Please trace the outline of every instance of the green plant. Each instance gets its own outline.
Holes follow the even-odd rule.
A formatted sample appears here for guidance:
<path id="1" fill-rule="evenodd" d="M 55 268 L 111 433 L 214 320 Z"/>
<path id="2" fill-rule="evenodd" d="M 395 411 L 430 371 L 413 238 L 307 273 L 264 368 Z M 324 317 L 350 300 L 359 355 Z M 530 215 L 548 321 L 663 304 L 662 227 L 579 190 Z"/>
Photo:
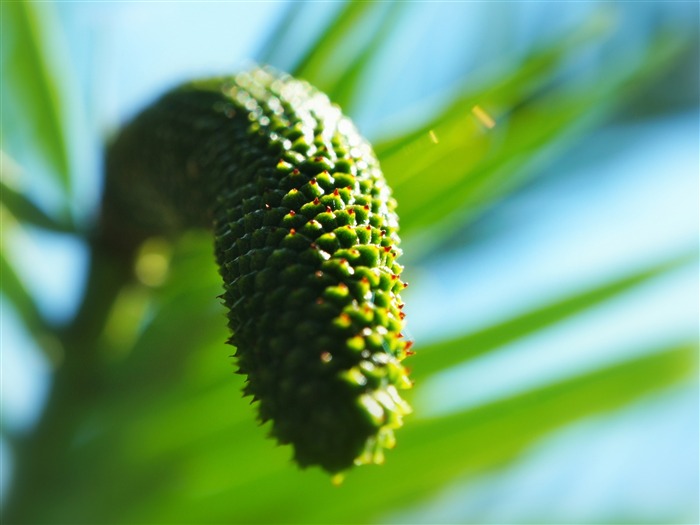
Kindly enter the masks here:
<path id="1" fill-rule="evenodd" d="M 623 409 L 695 378 L 697 338 L 631 343 L 639 352 L 554 377 L 475 405 L 425 417 L 418 402 L 424 385 L 444 372 L 501 355 L 505 346 L 554 330 L 636 293 L 696 261 L 696 242 L 683 253 L 662 252 L 654 262 L 631 261 L 622 269 L 533 300 L 480 325 L 461 320 L 439 336 L 418 341 L 420 351 L 410 361 L 417 387 L 406 394 L 416 411 L 385 467 L 354 471 L 341 488 L 332 487 L 324 473 L 290 465 L 288 447 L 274 447 L 264 437 L 270 426 L 255 426 L 248 403 L 239 398 L 244 379 L 232 375 L 223 343 L 228 337 L 222 318 L 225 311 L 211 299 L 222 292 L 219 276 L 211 254 L 211 234 L 193 229 L 176 239 L 150 238 L 137 248 L 136 260 L 117 243 L 104 243 L 94 236 L 95 219 L 83 210 L 96 203 L 79 194 L 81 172 L 100 180 L 103 173 L 84 162 L 85 149 L 97 155 L 101 148 L 89 140 L 109 142 L 90 103 L 102 104 L 99 82 L 89 94 L 80 93 L 70 63 L 56 63 L 50 36 L 62 27 L 50 4 L 2 1 L 2 249 L 1 255 L 3 311 L 14 311 L 50 368 L 51 390 L 38 423 L 28 431 L 14 428 L 5 411 L 1 436 L 11 446 L 14 469 L 2 521 L 33 523 L 282 523 L 377 522 L 411 502 L 424 503 L 465 477 L 475 480 L 513 464 L 535 443 L 577 420 L 596 415 L 614 417 Z M 651 116 L 698 106 L 692 86 L 690 100 L 675 96 L 681 83 L 666 84 L 697 64 L 695 34 L 654 24 L 639 24 L 624 18 L 626 5 L 592 5 L 593 16 L 571 31 L 510 54 L 509 42 L 488 57 L 481 55 L 478 71 L 461 70 L 450 90 L 436 94 L 428 113 L 371 140 L 398 203 L 408 276 L 415 290 L 438 263 L 462 250 L 480 253 L 483 238 L 497 233 L 491 219 L 529 189 L 567 178 L 576 151 L 611 122 L 638 124 Z M 438 4 L 350 2 L 340 5 L 307 48 L 298 37 L 300 21 L 316 19 L 317 3 L 292 3 L 254 59 L 283 69 L 323 90 L 353 118 L 374 101 L 375 77 L 409 9 L 437 9 Z M 44 292 L 34 289 L 21 256 L 22 239 L 36 231 L 70 237 L 89 251 L 90 259 L 80 309 L 62 325 L 41 309 Z M 495 28 L 514 35 L 516 29 L 500 18 L 497 24 L 485 24 L 484 46 L 500 40 Z M 195 49 L 204 31 L 183 31 L 176 36 Z M 623 53 L 617 45 L 624 29 L 640 38 Z M 601 512 L 598 521 L 641 521 L 618 513 Z M 474 117 L 480 107 L 497 123 L 491 130 Z M 120 47 L 129 40 L 133 27 L 119 26 Z M 547 177 L 545 167 L 564 157 L 569 160 Z M 72 125 L 79 114 L 91 115 L 82 130 Z M 546 521 L 552 498 L 548 499 L 536 521 Z M 448 315 L 440 301 L 427 307 Z M 443 59 L 448 50 L 441 48 L 429 60 Z M 608 8 L 620 16 L 616 27 Z"/>

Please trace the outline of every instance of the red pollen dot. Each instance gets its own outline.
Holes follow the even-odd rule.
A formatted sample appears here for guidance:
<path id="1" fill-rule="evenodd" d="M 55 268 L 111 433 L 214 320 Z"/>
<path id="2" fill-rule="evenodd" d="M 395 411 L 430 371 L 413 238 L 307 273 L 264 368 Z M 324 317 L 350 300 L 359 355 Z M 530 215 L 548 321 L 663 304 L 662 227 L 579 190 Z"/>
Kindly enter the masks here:
<path id="1" fill-rule="evenodd" d="M 322 156 L 318 156 L 314 158 L 314 161 L 317 162 L 321 162 L 324 158 Z"/>
<path id="2" fill-rule="evenodd" d="M 405 350 L 405 354 L 407 358 L 408 357 L 415 355 L 416 353 L 415 351 L 407 350 Z"/>
<path id="3" fill-rule="evenodd" d="M 326 213 L 331 213 L 332 211 L 331 207 L 330 206 L 326 206 Z"/>
<path id="4" fill-rule="evenodd" d="M 380 234 L 383 238 L 386 234 L 386 231 L 385 230 L 381 230 Z"/>
<path id="5" fill-rule="evenodd" d="M 317 183 L 316 178 L 312 178 L 310 181 L 310 183 L 311 185 L 315 185 Z"/>
<path id="6" fill-rule="evenodd" d="M 323 170 L 322 173 L 326 175 L 330 175 L 329 174 L 328 170 Z"/>
<path id="7" fill-rule="evenodd" d="M 403 309 L 405 305 L 404 303 L 400 304 L 398 306 L 399 309 Z"/>
<path id="8" fill-rule="evenodd" d="M 372 229 L 371 225 L 367 225 L 366 228 L 367 231 L 371 231 Z"/>
<path id="9" fill-rule="evenodd" d="M 293 227 L 292 230 L 291 228 L 289 232 L 290 234 L 291 235 L 295 235 L 296 233 L 296 231 Z"/>
<path id="10" fill-rule="evenodd" d="M 391 252 L 391 246 L 386 246 L 382 248 L 384 249 L 384 251 L 388 253 L 390 250 Z"/>
<path id="11" fill-rule="evenodd" d="M 300 173 L 299 169 L 295 168 L 292 170 L 292 174 L 297 175 Z"/>
<path id="12" fill-rule="evenodd" d="M 407 341 L 405 346 L 404 350 L 411 355 L 415 354 L 415 352 L 410 352 L 411 349 L 414 343 L 412 342 L 414 341 Z"/>
<path id="13" fill-rule="evenodd" d="M 406 316 L 407 315 L 403 312 L 399 312 L 399 316 L 402 321 Z"/>
<path id="14" fill-rule="evenodd" d="M 403 285 L 404 288 L 407 288 L 409 285 L 408 281 L 407 283 L 406 281 Z"/>
<path id="15" fill-rule="evenodd" d="M 367 277 L 362 277 L 361 280 L 362 283 L 365 284 L 369 284 L 369 281 Z"/>
<path id="16" fill-rule="evenodd" d="M 355 212 L 354 209 L 349 209 L 348 212 L 350 215 L 354 215 Z"/>
<path id="17" fill-rule="evenodd" d="M 333 192 L 334 197 L 335 196 L 338 196 L 339 195 L 339 191 L 336 187 Z"/>
<path id="18" fill-rule="evenodd" d="M 370 208 L 370 206 L 369 205 L 364 205 L 363 207 L 365 210 L 369 210 Z"/>
<path id="19" fill-rule="evenodd" d="M 320 202 L 319 198 L 317 197 L 315 198 L 314 199 L 313 204 L 318 205 Z"/>
<path id="20" fill-rule="evenodd" d="M 294 210 L 290 210 L 289 215 L 292 216 L 296 215 L 296 212 Z"/>
<path id="21" fill-rule="evenodd" d="M 353 187 L 350 185 L 349 185 L 345 188 L 347 189 L 351 191 L 352 191 Z"/>
<path id="22" fill-rule="evenodd" d="M 313 225 L 318 224 L 316 223 L 318 222 L 313 219 L 312 218 L 309 222 L 309 224 L 313 226 Z"/>
<path id="23" fill-rule="evenodd" d="M 339 261 L 341 265 L 347 265 L 348 263 L 347 259 L 343 258 L 342 257 Z"/>
<path id="24" fill-rule="evenodd" d="M 395 274 L 392 274 L 391 276 L 392 280 L 395 280 L 399 278 L 399 275 Z"/>

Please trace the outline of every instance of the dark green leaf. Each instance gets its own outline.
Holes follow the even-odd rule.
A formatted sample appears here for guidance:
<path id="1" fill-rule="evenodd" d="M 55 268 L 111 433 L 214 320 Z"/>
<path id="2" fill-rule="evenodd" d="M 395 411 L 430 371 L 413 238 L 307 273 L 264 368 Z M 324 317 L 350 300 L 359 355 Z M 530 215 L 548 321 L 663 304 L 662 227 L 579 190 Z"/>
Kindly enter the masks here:
<path id="1" fill-rule="evenodd" d="M 76 229 L 71 225 L 60 222 L 51 217 L 42 210 L 22 193 L 9 186 L 0 180 L 0 196 L 3 206 L 19 221 L 26 223 L 45 229 L 57 232 L 64 232 L 74 233 Z"/>
<path id="2" fill-rule="evenodd" d="M 12 303 L 29 331 L 36 333 L 47 330 L 47 324 L 40 312 L 36 303 L 7 259 L 3 249 L 0 253 L 0 259 L 1 291 Z"/>

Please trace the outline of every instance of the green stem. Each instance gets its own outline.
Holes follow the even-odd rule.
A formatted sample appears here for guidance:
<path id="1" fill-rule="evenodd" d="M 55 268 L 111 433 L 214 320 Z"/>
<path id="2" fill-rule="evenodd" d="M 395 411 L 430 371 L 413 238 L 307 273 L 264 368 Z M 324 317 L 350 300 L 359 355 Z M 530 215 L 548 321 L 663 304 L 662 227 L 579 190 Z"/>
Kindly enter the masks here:
<path id="1" fill-rule="evenodd" d="M 17 442 L 14 451 L 13 479 L 3 512 L 2 523 L 31 523 L 51 515 L 45 506 L 52 498 L 52 493 L 64 484 L 72 466 L 67 464 L 70 450 L 78 436 L 85 411 L 99 394 L 104 371 L 99 351 L 99 340 L 114 302 L 124 285 L 131 280 L 132 252 L 115 252 L 105 238 L 99 237 L 90 242 L 91 259 L 85 294 L 77 314 L 71 324 L 58 334 L 65 353 L 64 359 L 56 368 L 50 395 L 40 420 L 29 436 Z"/>

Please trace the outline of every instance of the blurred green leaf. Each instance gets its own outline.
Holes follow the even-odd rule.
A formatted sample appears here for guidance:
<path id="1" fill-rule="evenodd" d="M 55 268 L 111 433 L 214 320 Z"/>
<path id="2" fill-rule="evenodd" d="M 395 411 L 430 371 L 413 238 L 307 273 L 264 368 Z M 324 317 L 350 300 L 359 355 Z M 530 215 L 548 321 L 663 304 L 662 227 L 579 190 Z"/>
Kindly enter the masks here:
<path id="1" fill-rule="evenodd" d="M 424 422 L 416 422 L 403 434 L 401 443 L 391 458 L 392 466 L 374 473 L 358 472 L 358 476 L 348 478 L 347 486 L 359 492 L 356 499 L 338 497 L 319 513 L 309 519 L 337 520 L 349 514 L 368 515 L 399 507 L 407 501 L 423 499 L 457 477 L 495 467 L 513 459 L 535 440 L 558 427 L 583 417 L 619 408 L 642 396 L 690 378 L 697 372 L 697 344 L 691 343 L 683 346 L 659 349 L 654 353 L 574 378 L 533 390 L 465 412 Z"/>
<path id="2" fill-rule="evenodd" d="M 383 468 L 354 470 L 340 489 L 331 486 L 327 476 L 315 470 L 300 471 L 290 463 L 290 448 L 276 446 L 255 423 L 255 409 L 240 395 L 243 379 L 232 374 L 231 361 L 219 339 L 224 336 L 223 317 L 211 307 L 215 280 L 185 296 L 171 290 L 187 287 L 181 279 L 209 257 L 203 237 L 183 251 L 176 251 L 169 281 L 158 294 L 168 298 L 144 335 L 139 349 L 129 356 L 130 364 L 106 382 L 102 396 L 94 399 L 82 419 L 91 423 L 97 438 L 71 452 L 75 471 L 69 483 L 56 492 L 57 503 L 51 506 L 51 518 L 97 520 L 108 508 L 116 521 L 280 522 L 334 522 L 352 517 L 354 521 L 399 507 L 404 500 L 422 498 L 466 472 L 492 468 L 516 456 L 538 437 L 579 417 L 613 409 L 654 390 L 676 382 L 692 373 L 693 352 L 690 346 L 646 356 L 455 415 L 428 420 L 411 420 L 400 433 L 400 443 Z M 689 261 L 681 258 L 648 268 L 472 335 L 468 354 L 435 348 L 420 353 L 415 358 L 416 377 L 451 366 L 470 356 L 521 337 L 620 294 Z M 70 496 L 90 483 L 110 483 L 111 478 L 119 481 L 110 492 L 83 504 L 78 515 Z M 276 506 L 263 504 L 273 493 Z M 159 479 L 147 492 L 142 488 Z"/>
<path id="3" fill-rule="evenodd" d="M 417 380 L 421 378 L 482 355 L 490 351 L 544 330 L 575 315 L 597 307 L 630 291 L 668 273 L 697 260 L 697 256 L 694 252 L 685 256 L 674 258 L 641 270 L 627 273 L 620 277 L 597 286 L 586 287 L 581 291 L 476 331 L 447 340 L 419 347 L 417 354 L 411 358 L 411 367 Z"/>
<path id="4" fill-rule="evenodd" d="M 524 393 L 464 412 L 431 420 L 413 421 L 402 430 L 400 444 L 389 456 L 389 462 L 381 468 L 353 470 L 341 488 L 333 487 L 327 475 L 316 470 L 302 471 L 288 464 L 289 449 L 275 446 L 263 437 L 265 431 L 246 419 L 228 429 L 218 418 L 198 416 L 197 406 L 173 407 L 171 423 L 151 424 L 142 430 L 144 436 L 155 436 L 147 449 L 156 452 L 160 448 L 155 437 L 177 435 L 179 427 L 198 436 L 189 448 L 184 442 L 179 452 L 163 450 L 162 458 L 138 466 L 124 458 L 125 451 L 139 452 L 142 440 L 109 447 L 111 451 L 122 450 L 113 460 L 112 476 L 118 479 L 128 478 L 139 472 L 149 473 L 167 471 L 169 475 L 147 494 L 138 494 L 125 484 L 123 492 L 111 504 L 124 513 L 122 520 L 126 522 L 138 519 L 185 522 L 306 523 L 367 522 L 369 518 L 399 508 L 408 501 L 424 500 L 449 482 L 462 476 L 498 466 L 515 458 L 537 439 L 555 429 L 583 417 L 620 408 L 638 398 L 691 377 L 696 367 L 694 343 L 678 347 L 659 349 L 648 355 Z M 208 399 L 223 408 L 246 409 L 240 399 L 228 403 L 222 390 L 220 397 Z M 86 514 L 86 520 L 100 516 L 98 506 L 94 515 Z M 207 398 L 201 397 L 196 403 L 206 406 Z M 267 505 L 271 497 L 276 505 Z M 104 472 L 105 481 L 111 476 Z"/>
<path id="5" fill-rule="evenodd" d="M 75 229 L 73 225 L 55 220 L 42 210 L 22 193 L 7 185 L 4 181 L 0 180 L 0 197 L 2 204 L 18 221 L 52 231 L 66 233 L 74 233 Z"/>
<path id="6" fill-rule="evenodd" d="M 322 33 L 290 72 L 293 75 L 307 80 L 322 91 L 326 91 L 333 81 L 343 70 L 348 58 L 342 55 L 351 51 L 355 53 L 359 51 L 350 41 L 353 36 L 358 34 L 360 22 L 377 9 L 378 4 L 371 2 L 345 2 L 332 22 L 324 28 Z"/>
<path id="7" fill-rule="evenodd" d="M 554 41 L 545 46 L 531 50 L 520 62 L 500 69 L 475 86 L 473 77 L 467 79 L 455 98 L 447 103 L 434 117 L 410 130 L 375 144 L 375 150 L 382 163 L 391 160 L 393 155 L 408 147 L 413 148 L 422 145 L 420 153 L 425 154 L 433 153 L 430 141 L 425 141 L 431 130 L 436 131 L 439 137 L 443 129 L 455 126 L 461 127 L 465 117 L 473 121 L 472 109 L 475 105 L 488 103 L 489 107 L 497 108 L 502 111 L 520 106 L 537 94 L 551 87 L 556 75 L 572 56 L 601 43 L 602 39 L 609 33 L 609 25 L 596 16 L 584 21 L 577 30 Z M 447 94 L 439 94 L 439 98 L 445 98 Z"/>
<path id="8" fill-rule="evenodd" d="M 172 255 L 164 284 L 151 290 L 143 287 L 140 299 L 143 303 L 136 336 L 125 349 L 115 349 L 112 339 L 117 334 L 103 333 L 102 342 L 106 352 L 116 354 L 106 381 L 114 383 L 112 391 L 119 394 L 119 399 L 122 403 L 133 395 L 134 404 L 147 391 L 162 391 L 176 380 L 184 382 L 183 386 L 190 384 L 189 377 L 207 387 L 211 386 L 211 376 L 200 378 L 187 367 L 201 362 L 199 355 L 200 349 L 217 346 L 223 371 L 233 349 L 223 344 L 229 336 L 224 315 L 224 309 L 216 298 L 222 291 L 222 286 L 212 253 L 212 241 L 209 232 L 194 231 L 185 235 L 172 245 Z M 110 315 L 113 321 L 123 318 L 126 323 L 134 324 L 131 314 L 134 308 L 133 303 L 127 302 L 121 304 L 117 301 Z M 120 385 L 134 380 L 141 387 L 124 392 Z M 164 393 L 167 397 L 171 392 L 166 389 Z M 194 281 L 191 275 L 198 275 Z"/>
<path id="9" fill-rule="evenodd" d="M 36 2 L 17 2 L 2 2 L 3 22 L 3 81 L 4 87 L 3 99 L 10 94 L 13 100 L 4 100 L 4 104 L 11 104 L 22 116 L 35 141 L 37 153 L 43 156 L 51 169 L 51 173 L 67 192 L 70 188 L 70 165 L 63 122 L 62 99 L 59 89 L 58 82 L 49 66 L 49 55 L 47 47 L 47 24 L 42 23 L 44 17 L 49 16 L 53 12 Z M 11 129 L 5 129 L 6 123 L 3 118 L 3 133 L 12 133 Z"/>
<path id="10" fill-rule="evenodd" d="M 593 85 L 582 84 L 568 89 L 546 87 L 547 72 L 553 73 L 558 53 L 551 51 L 525 62 L 533 66 L 518 83 L 505 82 L 498 90 L 485 89 L 483 93 L 460 99 L 459 105 L 451 105 L 420 131 L 419 136 L 411 133 L 378 150 L 386 156 L 380 160 L 400 204 L 402 235 L 407 238 L 420 233 L 419 241 L 410 245 L 414 254 L 428 253 L 442 240 L 486 209 L 503 196 L 515 190 L 555 157 L 563 154 L 568 146 L 598 125 L 629 100 L 619 98 L 617 93 L 624 92 L 629 96 L 651 78 L 668 67 L 669 59 L 682 49 L 682 40 L 668 35 L 662 35 L 656 38 L 652 53 L 640 63 L 632 62 L 607 73 Z M 534 74 L 541 83 L 535 97 L 528 89 L 522 90 L 519 84 L 532 88 L 532 83 L 526 81 L 528 74 Z M 483 122 L 489 118 L 493 119 L 493 128 L 489 129 Z"/>
<path id="11" fill-rule="evenodd" d="M 422 155 L 423 163 L 411 166 L 407 163 L 392 169 L 403 175 L 393 184 L 394 194 L 401 205 L 403 234 L 408 236 L 417 231 L 430 228 L 433 243 L 450 234 L 464 223 L 465 217 L 480 213 L 497 197 L 513 189 L 537 163 L 562 150 L 562 145 L 571 140 L 571 134 L 584 125 L 598 122 L 607 109 L 602 92 L 584 96 L 561 99 L 553 98 L 517 111 L 503 124 L 504 129 L 494 129 L 490 138 L 478 130 L 478 123 L 468 120 L 465 112 L 465 124 L 462 129 L 452 129 L 450 133 L 439 134 L 434 155 Z"/>
<path id="12" fill-rule="evenodd" d="M 36 335 L 44 331 L 48 328 L 47 324 L 40 312 L 34 299 L 24 285 L 5 255 L 5 246 L 0 251 L 0 259 L 1 291 L 11 302 L 28 330 Z"/>
<path id="13" fill-rule="evenodd" d="M 369 67 L 380 48 L 390 35 L 392 27 L 395 27 L 402 12 L 408 4 L 401 2 L 394 2 L 387 5 L 383 12 L 379 13 L 379 21 L 366 42 L 356 48 L 354 53 L 348 61 L 343 73 L 334 83 L 327 85 L 326 93 L 332 101 L 340 106 L 346 114 L 352 114 L 361 93 L 360 89 Z"/>
<path id="14" fill-rule="evenodd" d="M 284 11 L 275 25 L 270 30 L 261 47 L 256 53 L 256 61 L 260 64 L 268 64 L 280 67 L 279 63 L 285 61 L 287 57 L 286 50 L 287 41 L 292 37 L 296 22 L 305 15 L 305 3 L 301 2 L 289 2 Z"/>

